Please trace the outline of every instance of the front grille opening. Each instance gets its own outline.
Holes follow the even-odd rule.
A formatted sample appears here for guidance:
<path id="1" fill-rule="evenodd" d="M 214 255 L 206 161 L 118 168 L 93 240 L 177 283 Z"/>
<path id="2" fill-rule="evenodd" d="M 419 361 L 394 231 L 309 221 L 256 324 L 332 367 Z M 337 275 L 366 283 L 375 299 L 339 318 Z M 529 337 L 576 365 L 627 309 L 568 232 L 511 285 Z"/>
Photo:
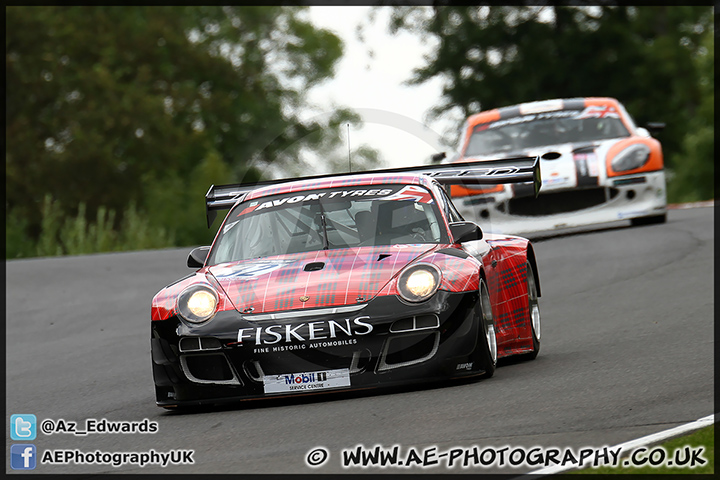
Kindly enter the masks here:
<path id="1" fill-rule="evenodd" d="M 189 373 L 196 379 L 204 381 L 226 381 L 234 379 L 233 374 L 225 357 L 221 354 L 215 355 L 189 355 L 185 357 L 185 362 Z"/>
<path id="2" fill-rule="evenodd" d="M 192 351 L 196 351 L 200 350 L 200 345 L 198 337 L 186 337 L 180 339 L 179 346 L 181 352 Z"/>
<path id="3" fill-rule="evenodd" d="M 211 337 L 181 337 L 179 344 L 180 352 L 185 352 L 207 350 L 216 350 L 221 348 L 221 343 L 217 338 Z"/>
<path id="4" fill-rule="evenodd" d="M 426 329 L 435 328 L 439 328 L 439 319 L 437 315 L 433 314 L 424 314 L 413 317 L 401 319 L 394 321 L 389 330 L 394 333 Z"/>
<path id="5" fill-rule="evenodd" d="M 243 363 L 243 367 L 245 372 L 248 377 L 257 382 L 262 382 L 264 377 L 264 373 L 261 366 L 257 360 L 248 360 Z"/>
<path id="6" fill-rule="evenodd" d="M 350 369 L 354 353 L 348 351 L 348 347 L 340 349 L 335 346 L 329 345 L 333 348 L 324 349 L 323 347 L 311 348 L 303 350 L 295 350 L 278 355 L 264 355 L 255 360 L 241 364 L 244 370 L 253 380 L 261 381 L 263 376 L 341 369 Z M 234 365 L 239 365 L 240 359 L 231 356 Z"/>
<path id="7" fill-rule="evenodd" d="M 414 326 L 414 322 L 412 317 L 410 318 L 406 318 L 397 320 L 391 325 L 390 330 L 392 332 L 398 332 L 409 331 L 413 330 Z"/>
<path id="8" fill-rule="evenodd" d="M 439 319 L 437 315 L 433 314 L 427 314 L 423 315 L 419 315 L 415 317 L 415 329 L 435 328 L 439 327 Z"/>
<path id="9" fill-rule="evenodd" d="M 372 358 L 371 352 L 367 349 L 357 351 L 353 352 L 353 356 L 351 361 L 350 372 L 352 374 L 363 372 L 369 365 Z"/>
<path id="10" fill-rule="evenodd" d="M 510 215 L 529 216 L 537 216 L 571 212 L 581 210 L 602 204 L 614 198 L 618 195 L 619 191 L 614 188 L 607 189 L 609 193 L 606 198 L 606 188 L 591 188 L 593 189 L 574 190 L 541 194 L 537 198 L 531 197 L 513 198 L 508 201 Z"/>
<path id="11" fill-rule="evenodd" d="M 384 360 L 384 363 L 391 367 L 410 364 L 425 360 L 434 354 L 436 347 L 437 332 L 424 333 L 392 337 L 388 341 L 387 349 Z"/>

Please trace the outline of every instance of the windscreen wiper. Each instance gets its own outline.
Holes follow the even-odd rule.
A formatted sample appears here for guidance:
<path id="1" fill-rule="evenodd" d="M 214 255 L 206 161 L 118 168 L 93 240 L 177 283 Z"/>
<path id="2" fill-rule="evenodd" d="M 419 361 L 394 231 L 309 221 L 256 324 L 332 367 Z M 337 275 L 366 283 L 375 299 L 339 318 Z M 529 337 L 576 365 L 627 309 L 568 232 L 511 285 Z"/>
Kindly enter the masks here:
<path id="1" fill-rule="evenodd" d="M 329 247 L 329 243 L 327 231 L 327 224 L 325 215 L 324 211 L 320 202 L 317 203 L 320 205 L 321 212 L 320 213 L 320 217 L 323 233 L 323 249 L 328 251 Z"/>

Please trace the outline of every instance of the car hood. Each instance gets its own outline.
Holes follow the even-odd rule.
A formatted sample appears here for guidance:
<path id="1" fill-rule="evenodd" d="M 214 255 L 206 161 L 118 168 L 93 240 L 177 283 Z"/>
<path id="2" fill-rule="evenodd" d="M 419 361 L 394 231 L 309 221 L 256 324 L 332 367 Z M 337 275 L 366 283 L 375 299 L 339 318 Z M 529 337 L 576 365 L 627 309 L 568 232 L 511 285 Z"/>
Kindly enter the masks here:
<path id="1" fill-rule="evenodd" d="M 431 250 L 440 247 L 436 245 L 421 244 L 347 248 L 284 255 L 220 264 L 208 268 L 208 272 L 217 280 L 226 295 L 240 313 L 253 314 L 307 308 L 321 308 L 364 303 L 376 296 L 391 279 L 406 265 Z"/>
<path id="2" fill-rule="evenodd" d="M 564 189 L 573 188 L 589 183 L 597 185 L 597 180 L 606 178 L 605 167 L 605 158 L 610 147 L 623 139 L 617 138 L 587 142 L 567 143 L 543 146 L 511 152 L 503 152 L 502 157 L 512 158 L 518 156 L 540 156 L 540 164 L 542 183 L 542 192 Z M 466 161 L 486 160 L 499 158 L 497 154 L 493 156 L 471 157 L 462 160 Z M 558 158 L 550 160 L 545 159 L 541 156 L 548 152 L 555 152 L 559 154 Z M 506 188 L 513 188 L 507 185 Z"/>

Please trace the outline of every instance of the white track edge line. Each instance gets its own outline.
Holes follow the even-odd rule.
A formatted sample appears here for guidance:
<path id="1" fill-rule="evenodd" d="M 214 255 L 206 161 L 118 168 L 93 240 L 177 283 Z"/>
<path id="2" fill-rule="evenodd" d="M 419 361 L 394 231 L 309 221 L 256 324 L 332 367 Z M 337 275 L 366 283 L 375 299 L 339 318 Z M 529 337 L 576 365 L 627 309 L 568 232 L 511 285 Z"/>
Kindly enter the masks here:
<path id="1" fill-rule="evenodd" d="M 651 444 L 660 441 L 688 432 L 706 427 L 714 423 L 714 414 L 696 420 L 696 421 L 643 437 L 610 447 L 610 449 L 616 449 L 620 448 L 624 451 Z M 553 466 L 530 472 L 526 475 L 546 475 L 558 473 L 576 468 L 575 466 Z"/>

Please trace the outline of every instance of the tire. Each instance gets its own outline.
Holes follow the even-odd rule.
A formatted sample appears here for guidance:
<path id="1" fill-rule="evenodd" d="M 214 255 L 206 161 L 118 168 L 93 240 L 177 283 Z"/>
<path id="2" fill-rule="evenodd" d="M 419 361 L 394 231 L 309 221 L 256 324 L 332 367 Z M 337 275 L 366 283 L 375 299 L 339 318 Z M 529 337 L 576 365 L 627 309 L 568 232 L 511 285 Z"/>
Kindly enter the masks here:
<path id="1" fill-rule="evenodd" d="M 479 376 L 482 378 L 489 378 L 493 376 L 497 365 L 497 342 L 491 304 L 488 290 L 485 281 L 481 277 L 479 291 L 479 311 L 480 327 L 478 337 L 478 348 L 477 353 L 484 373 Z"/>
<path id="2" fill-rule="evenodd" d="M 667 219 L 667 213 L 662 213 L 664 214 L 653 216 L 635 218 L 631 219 L 631 225 L 636 226 L 649 225 L 666 223 Z"/>
<path id="3" fill-rule="evenodd" d="M 539 305 L 537 285 L 534 273 L 529 262 L 526 265 L 527 276 L 526 277 L 528 296 L 528 313 L 531 324 L 531 329 L 533 344 L 533 350 L 527 354 L 523 354 L 521 358 L 528 360 L 532 360 L 536 358 L 540 349 L 541 327 L 541 318 Z"/>

